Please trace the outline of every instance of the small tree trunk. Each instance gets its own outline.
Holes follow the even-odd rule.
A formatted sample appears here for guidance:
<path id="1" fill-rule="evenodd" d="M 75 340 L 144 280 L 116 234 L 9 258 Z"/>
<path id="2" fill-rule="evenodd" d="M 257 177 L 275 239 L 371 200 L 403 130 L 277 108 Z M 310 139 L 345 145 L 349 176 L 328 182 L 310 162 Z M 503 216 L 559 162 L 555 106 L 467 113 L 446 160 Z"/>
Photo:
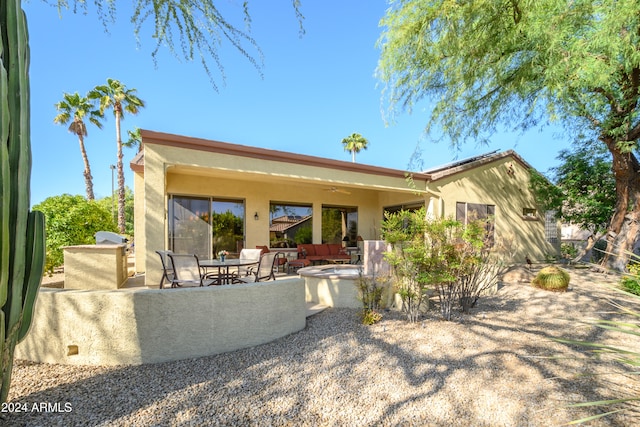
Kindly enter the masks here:
<path id="1" fill-rule="evenodd" d="M 121 114 L 118 106 L 114 106 L 116 121 L 117 145 L 117 163 L 118 185 L 118 228 L 120 233 L 125 233 L 126 228 L 125 213 L 125 181 L 123 167 L 123 155 L 120 124 L 121 118 Z"/>
<path id="2" fill-rule="evenodd" d="M 640 164 L 632 153 L 623 153 L 617 146 L 615 142 L 610 140 L 607 145 L 612 155 L 612 166 L 616 184 L 616 203 L 613 216 L 609 225 L 607 236 L 607 251 L 601 264 L 617 271 L 625 271 L 628 259 L 638 238 L 640 213 L 640 180 L 637 172 L 640 168 Z"/>
<path id="3" fill-rule="evenodd" d="M 595 235 L 591 234 L 587 239 L 587 243 L 583 250 L 570 261 L 573 263 L 590 262 L 593 252 L 593 248 L 598 241 L 606 235 L 604 234 Z"/>
<path id="4" fill-rule="evenodd" d="M 81 153 L 83 160 L 85 169 L 84 170 L 84 174 L 87 200 L 93 200 L 95 199 L 94 195 L 92 179 L 91 171 L 89 162 L 84 143 L 83 137 L 80 133 L 78 136 Z"/>

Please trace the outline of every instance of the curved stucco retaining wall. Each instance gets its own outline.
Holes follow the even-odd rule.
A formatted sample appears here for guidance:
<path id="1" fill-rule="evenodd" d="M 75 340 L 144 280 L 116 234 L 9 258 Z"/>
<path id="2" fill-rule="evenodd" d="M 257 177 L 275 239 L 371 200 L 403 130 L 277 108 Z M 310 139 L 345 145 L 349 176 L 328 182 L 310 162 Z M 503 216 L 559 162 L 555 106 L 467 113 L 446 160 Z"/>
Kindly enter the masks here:
<path id="1" fill-rule="evenodd" d="M 24 341 L 16 347 L 16 358 L 39 362 L 69 364 L 108 365 L 155 363 L 222 353 L 266 343 L 305 328 L 306 322 L 305 290 L 303 281 L 300 277 L 275 281 L 236 285 L 178 289 L 126 289 L 107 291 L 87 291 L 44 288 L 40 290 L 36 304 L 33 324 Z"/>

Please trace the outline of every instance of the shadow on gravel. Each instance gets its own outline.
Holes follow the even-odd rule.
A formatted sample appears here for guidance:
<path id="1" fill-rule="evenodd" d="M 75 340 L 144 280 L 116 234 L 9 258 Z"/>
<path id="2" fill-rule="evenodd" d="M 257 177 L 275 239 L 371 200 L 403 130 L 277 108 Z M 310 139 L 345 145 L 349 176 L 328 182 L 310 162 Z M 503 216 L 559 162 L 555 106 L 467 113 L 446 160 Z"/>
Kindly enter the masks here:
<path id="1" fill-rule="evenodd" d="M 612 339 L 601 329 L 580 327 L 572 317 L 618 318 L 604 298 L 612 292 L 576 288 L 564 294 L 553 294 L 535 290 L 523 284 L 510 284 L 501 289 L 498 295 L 482 298 L 472 313 L 450 322 L 441 321 L 437 310 L 431 310 L 420 323 L 408 324 L 397 314 L 387 313 L 382 322 L 369 327 L 359 324 L 356 309 L 329 309 L 308 319 L 305 330 L 264 345 L 211 357 L 149 365 L 97 369 L 96 375 L 75 380 L 87 368 L 41 365 L 19 362 L 14 372 L 14 382 L 22 385 L 48 383 L 51 375 L 63 375 L 71 381 L 19 396 L 10 393 L 11 402 L 28 406 L 45 402 L 69 402 L 73 412 L 3 413 L 1 421 L 10 426 L 57 425 L 92 426 L 141 425 L 421 425 L 558 425 L 556 416 L 564 423 L 572 418 L 597 413 L 595 409 L 563 410 L 563 404 L 611 398 L 611 387 L 604 376 L 577 378 L 585 372 L 618 369 L 617 364 L 604 361 L 596 369 L 584 348 L 557 343 L 553 337 L 597 341 Z M 485 397 L 490 394 L 503 401 L 504 408 L 500 419 L 488 419 Z M 628 426 L 633 413 L 610 417 L 590 425 Z M 587 381 L 587 387 L 575 387 L 578 381 Z M 509 384 L 517 384 L 509 395 Z"/>

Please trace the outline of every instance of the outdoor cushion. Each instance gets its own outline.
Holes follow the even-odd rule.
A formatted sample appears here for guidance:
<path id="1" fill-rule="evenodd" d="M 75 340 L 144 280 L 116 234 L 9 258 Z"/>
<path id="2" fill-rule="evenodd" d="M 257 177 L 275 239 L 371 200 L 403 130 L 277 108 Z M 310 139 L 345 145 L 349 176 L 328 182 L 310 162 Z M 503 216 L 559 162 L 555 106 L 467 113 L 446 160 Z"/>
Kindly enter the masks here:
<path id="1" fill-rule="evenodd" d="M 342 245 L 340 244 L 327 244 L 328 247 L 331 255 L 336 255 L 341 254 L 342 250 Z"/>
<path id="2" fill-rule="evenodd" d="M 315 246 L 315 254 L 319 256 L 326 256 L 330 255 L 329 245 L 325 244 L 318 244 L 313 246 Z"/>
<path id="3" fill-rule="evenodd" d="M 293 259 L 295 260 L 290 260 L 288 264 L 289 270 L 296 269 L 309 266 L 311 262 L 307 259 Z"/>
<path id="4" fill-rule="evenodd" d="M 309 244 L 299 244 L 298 247 L 298 252 L 301 253 L 303 248 L 306 252 L 308 257 L 309 256 L 313 256 L 316 255 L 314 248 L 317 245 Z"/>

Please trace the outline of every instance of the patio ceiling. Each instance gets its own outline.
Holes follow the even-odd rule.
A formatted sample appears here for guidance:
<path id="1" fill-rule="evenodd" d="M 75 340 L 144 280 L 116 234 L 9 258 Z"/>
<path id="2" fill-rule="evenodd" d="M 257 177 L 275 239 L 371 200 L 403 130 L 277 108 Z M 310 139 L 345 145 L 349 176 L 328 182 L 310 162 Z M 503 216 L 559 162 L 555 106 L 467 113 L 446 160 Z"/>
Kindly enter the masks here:
<path id="1" fill-rule="evenodd" d="M 166 165 L 167 174 L 185 175 L 243 181 L 290 185 L 298 187 L 321 188 L 330 192 L 336 192 L 356 190 L 365 190 L 378 192 L 383 191 L 426 194 L 428 190 L 411 188 L 406 182 L 398 180 L 397 185 L 390 185 L 382 183 L 383 179 L 378 183 L 374 184 L 333 179 L 320 178 L 298 174 L 289 174 L 257 171 L 183 165 Z"/>
<path id="2" fill-rule="evenodd" d="M 430 175 L 418 172 L 412 174 L 418 190 L 409 187 L 405 179 L 406 171 L 363 164 L 229 143 L 142 130 L 141 133 L 145 149 L 155 147 L 163 152 L 164 158 L 174 160 L 173 164 L 169 163 L 165 164 L 167 174 L 178 174 L 231 179 L 252 182 L 280 183 L 290 185 L 335 188 L 348 191 L 352 189 L 416 193 L 425 193 L 426 183 L 430 181 Z M 144 150 L 131 163 L 131 168 L 138 172 L 144 173 Z M 185 153 L 195 153 L 190 156 Z"/>

